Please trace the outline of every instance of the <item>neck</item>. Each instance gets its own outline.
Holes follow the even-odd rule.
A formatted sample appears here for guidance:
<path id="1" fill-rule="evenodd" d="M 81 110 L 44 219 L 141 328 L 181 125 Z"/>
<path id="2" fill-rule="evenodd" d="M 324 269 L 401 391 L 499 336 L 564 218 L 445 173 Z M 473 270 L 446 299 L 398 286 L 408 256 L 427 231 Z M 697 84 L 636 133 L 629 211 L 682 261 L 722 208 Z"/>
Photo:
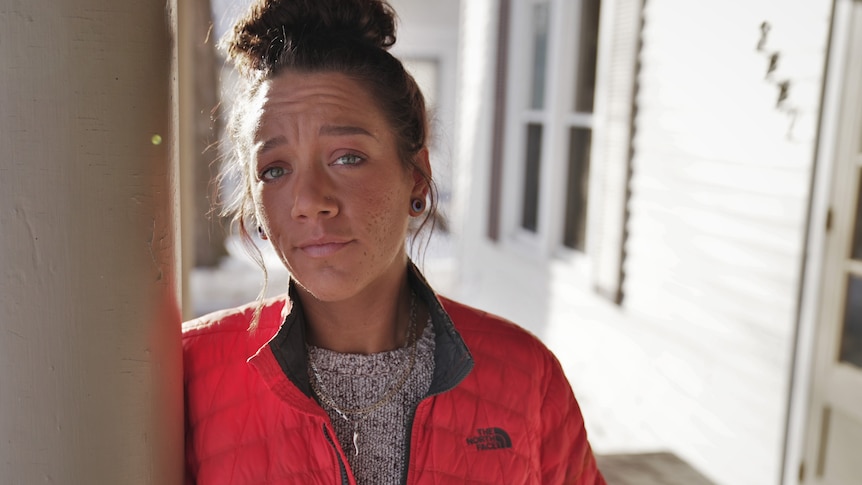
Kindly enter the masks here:
<path id="1" fill-rule="evenodd" d="M 317 299 L 301 288 L 299 292 L 308 326 L 307 331 L 307 339 L 311 345 L 342 353 L 369 354 L 397 349 L 406 343 L 410 316 L 410 301 L 411 295 L 405 271 L 402 277 L 385 288 L 373 288 L 346 300 L 331 302 L 325 302 Z M 422 312 L 417 312 L 417 328 L 421 328 L 419 316 Z"/>

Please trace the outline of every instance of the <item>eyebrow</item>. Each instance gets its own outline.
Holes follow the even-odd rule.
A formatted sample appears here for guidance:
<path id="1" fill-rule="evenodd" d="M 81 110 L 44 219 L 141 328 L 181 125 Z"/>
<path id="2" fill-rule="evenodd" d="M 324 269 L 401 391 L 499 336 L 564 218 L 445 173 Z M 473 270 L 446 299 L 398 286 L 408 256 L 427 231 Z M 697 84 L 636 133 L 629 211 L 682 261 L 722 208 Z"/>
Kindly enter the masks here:
<path id="1" fill-rule="evenodd" d="M 319 131 L 319 136 L 338 136 L 359 135 L 368 136 L 372 138 L 377 139 L 374 135 L 362 127 L 349 125 L 322 125 Z M 279 135 L 263 142 L 258 153 L 262 154 L 267 152 L 280 146 L 288 143 L 286 137 Z"/>
<path id="2" fill-rule="evenodd" d="M 319 135 L 324 136 L 334 136 L 357 135 L 365 135 L 376 139 L 376 137 L 362 127 L 349 125 L 322 125 L 319 131 Z"/>
<path id="3" fill-rule="evenodd" d="M 277 136 L 267 140 L 262 144 L 258 153 L 262 154 L 279 146 L 287 143 L 287 139 L 283 136 Z"/>

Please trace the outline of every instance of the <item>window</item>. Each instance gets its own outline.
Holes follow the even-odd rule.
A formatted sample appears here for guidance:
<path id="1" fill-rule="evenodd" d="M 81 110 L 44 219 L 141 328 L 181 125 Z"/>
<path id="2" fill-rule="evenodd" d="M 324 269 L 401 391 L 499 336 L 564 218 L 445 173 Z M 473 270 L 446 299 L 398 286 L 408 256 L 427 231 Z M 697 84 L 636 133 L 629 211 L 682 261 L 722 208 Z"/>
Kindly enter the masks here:
<path id="1" fill-rule="evenodd" d="M 508 108 L 504 140 L 496 140 L 502 144 L 503 183 L 500 193 L 502 238 L 517 239 L 540 248 L 539 254 L 551 255 L 585 251 L 587 204 L 589 191 L 590 156 L 600 0 L 511 0 L 509 16 L 511 39 L 508 44 L 508 59 L 506 104 Z"/>
<path id="2" fill-rule="evenodd" d="M 546 83 L 549 11 L 549 1 L 536 1 L 531 5 L 530 14 L 531 21 L 530 32 L 532 51 L 532 59 L 530 73 L 531 81 L 529 85 L 529 108 L 526 113 L 526 148 L 523 160 L 523 177 L 524 183 L 522 195 L 521 220 L 521 227 L 532 232 L 536 232 L 538 227 L 539 193 L 540 189 L 541 149 L 543 130 L 542 116 L 545 105 L 545 93 Z"/>

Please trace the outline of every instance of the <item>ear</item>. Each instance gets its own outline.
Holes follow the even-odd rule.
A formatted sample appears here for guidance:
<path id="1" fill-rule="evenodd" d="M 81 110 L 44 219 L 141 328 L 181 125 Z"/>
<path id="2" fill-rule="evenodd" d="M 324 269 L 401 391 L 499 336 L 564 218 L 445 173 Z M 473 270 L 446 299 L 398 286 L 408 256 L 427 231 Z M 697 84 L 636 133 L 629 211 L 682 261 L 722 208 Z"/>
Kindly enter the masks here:
<path id="1" fill-rule="evenodd" d="M 430 189 L 427 180 L 431 180 L 432 174 L 429 157 L 429 153 L 427 147 L 423 147 L 414 157 L 412 167 L 412 175 L 414 183 L 413 189 L 411 194 L 413 198 L 420 198 L 424 200 Z"/>

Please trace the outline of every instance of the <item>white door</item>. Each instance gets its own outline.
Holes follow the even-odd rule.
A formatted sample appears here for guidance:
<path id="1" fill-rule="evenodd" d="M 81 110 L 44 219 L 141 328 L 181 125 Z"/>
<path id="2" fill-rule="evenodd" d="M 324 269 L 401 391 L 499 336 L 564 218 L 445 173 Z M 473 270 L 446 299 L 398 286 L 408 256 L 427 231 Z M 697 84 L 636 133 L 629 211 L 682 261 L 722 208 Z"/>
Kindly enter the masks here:
<path id="1" fill-rule="evenodd" d="M 862 79 L 862 2 L 856 0 L 852 9 L 851 31 L 845 60 L 846 70 L 843 84 L 842 103 L 835 155 L 831 203 L 831 229 L 827 237 L 824 282 L 819 320 L 813 387 L 806 443 L 806 456 L 803 483 L 807 485 L 862 485 L 862 190 Z"/>

